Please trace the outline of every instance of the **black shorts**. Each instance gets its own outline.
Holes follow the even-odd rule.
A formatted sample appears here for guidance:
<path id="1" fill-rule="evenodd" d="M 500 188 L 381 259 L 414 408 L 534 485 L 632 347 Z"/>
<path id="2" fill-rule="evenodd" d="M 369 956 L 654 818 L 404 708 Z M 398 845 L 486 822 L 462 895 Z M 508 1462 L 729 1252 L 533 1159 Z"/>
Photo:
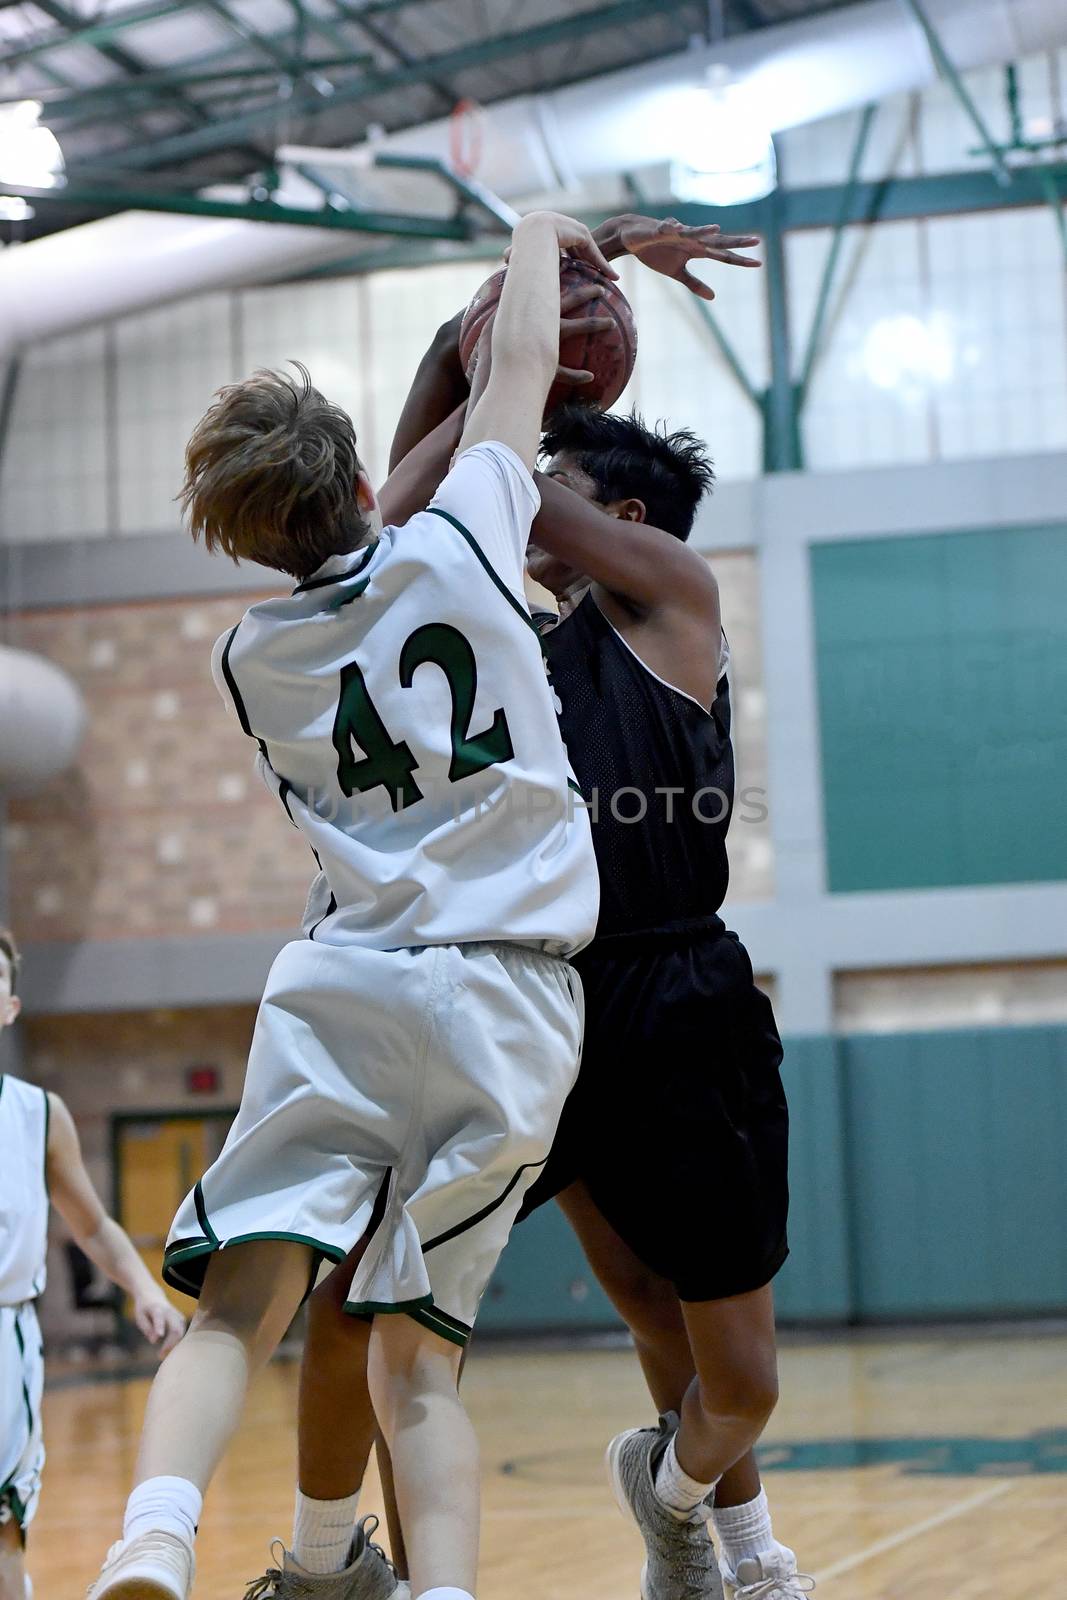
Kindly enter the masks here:
<path id="1" fill-rule="evenodd" d="M 646 1267 L 673 1282 L 682 1301 L 715 1301 L 767 1285 L 786 1260 L 788 1115 L 780 1073 L 782 1048 L 769 1000 L 754 984 L 751 962 L 739 940 L 716 919 L 710 928 L 599 939 L 575 960 L 585 988 L 586 1030 L 580 1078 L 567 1101 L 549 1161 L 525 1199 L 519 1220 L 581 1178 L 601 1213 Z"/>

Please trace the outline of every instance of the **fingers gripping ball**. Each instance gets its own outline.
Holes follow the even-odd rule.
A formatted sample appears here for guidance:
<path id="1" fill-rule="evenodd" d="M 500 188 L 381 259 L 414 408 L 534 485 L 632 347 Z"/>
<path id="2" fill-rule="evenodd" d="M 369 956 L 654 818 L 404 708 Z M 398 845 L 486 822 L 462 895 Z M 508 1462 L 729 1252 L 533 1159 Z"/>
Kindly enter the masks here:
<path id="1" fill-rule="evenodd" d="M 578 384 L 560 376 L 551 387 L 545 409 L 546 417 L 563 401 L 577 399 L 606 410 L 618 400 L 633 372 L 637 350 L 637 331 L 632 309 L 618 285 L 586 262 L 565 258 L 560 261 L 561 302 L 570 291 L 593 283 L 602 290 L 599 301 L 584 301 L 563 313 L 563 321 L 585 321 L 593 314 L 611 319 L 611 328 L 560 336 L 560 366 L 593 374 L 592 381 Z M 477 290 L 466 311 L 461 328 L 459 352 L 463 369 L 470 378 L 479 338 L 496 313 L 507 268 L 498 270 Z"/>

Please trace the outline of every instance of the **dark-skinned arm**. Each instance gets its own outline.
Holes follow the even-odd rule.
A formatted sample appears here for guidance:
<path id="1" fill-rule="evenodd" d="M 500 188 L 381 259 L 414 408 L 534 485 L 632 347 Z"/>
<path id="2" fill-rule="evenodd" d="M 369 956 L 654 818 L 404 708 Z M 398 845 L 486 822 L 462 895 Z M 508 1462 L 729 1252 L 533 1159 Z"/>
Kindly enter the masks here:
<path id="1" fill-rule="evenodd" d="M 635 612 L 667 611 L 692 613 L 714 630 L 720 626 L 718 585 L 706 561 L 678 538 L 647 524 L 616 519 L 551 477 L 535 472 L 542 503 L 531 533 L 532 542 L 549 554 L 559 557 L 603 586 Z M 384 521 L 399 525 L 427 506 L 443 479 L 462 432 L 467 406 L 466 400 L 412 450 L 382 488 L 379 498 Z M 480 346 L 472 399 L 476 401 L 489 376 L 489 351 Z"/>
<path id="2" fill-rule="evenodd" d="M 546 553 L 558 557 L 602 586 L 635 613 L 669 612 L 692 615 L 716 631 L 721 625 L 717 582 L 706 560 L 677 537 L 644 523 L 614 518 L 551 477 L 535 473 L 542 504 L 532 528 L 531 542 Z"/>
<path id="3" fill-rule="evenodd" d="M 463 401 L 414 445 L 394 468 L 379 492 L 379 505 L 385 525 L 401 526 L 428 505 L 447 474 L 462 433 L 467 407 L 467 390 L 464 384 Z"/>
<path id="4" fill-rule="evenodd" d="M 395 431 L 389 457 L 390 475 L 413 449 L 467 401 L 468 387 L 459 359 L 459 335 L 464 313 L 461 311 L 438 329 L 418 368 Z"/>
<path id="5" fill-rule="evenodd" d="M 709 710 L 713 705 L 721 664 L 721 617 L 717 582 L 706 561 L 677 537 L 643 523 L 613 517 L 551 477 L 537 477 L 543 505 L 531 531 L 531 540 L 540 550 L 585 574 L 602 587 L 598 607 L 650 670 Z"/>

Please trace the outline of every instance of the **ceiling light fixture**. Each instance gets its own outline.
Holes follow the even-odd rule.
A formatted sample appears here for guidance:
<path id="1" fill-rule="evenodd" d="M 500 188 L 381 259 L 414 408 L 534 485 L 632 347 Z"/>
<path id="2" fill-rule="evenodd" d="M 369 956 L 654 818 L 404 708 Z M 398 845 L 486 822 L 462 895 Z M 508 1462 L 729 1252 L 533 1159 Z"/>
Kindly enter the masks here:
<path id="1" fill-rule="evenodd" d="M 34 99 L 0 106 L 0 183 L 37 188 L 51 188 L 63 181 L 65 163 L 61 149 L 53 131 L 39 121 L 43 105 Z"/>
<path id="2" fill-rule="evenodd" d="M 671 169 L 671 191 L 678 200 L 720 207 L 751 202 L 771 194 L 777 183 L 776 159 L 770 129 L 749 89 L 732 78 L 728 68 L 720 63 L 709 68 L 706 84 L 679 91 L 673 110 L 678 131 L 678 155 Z"/>

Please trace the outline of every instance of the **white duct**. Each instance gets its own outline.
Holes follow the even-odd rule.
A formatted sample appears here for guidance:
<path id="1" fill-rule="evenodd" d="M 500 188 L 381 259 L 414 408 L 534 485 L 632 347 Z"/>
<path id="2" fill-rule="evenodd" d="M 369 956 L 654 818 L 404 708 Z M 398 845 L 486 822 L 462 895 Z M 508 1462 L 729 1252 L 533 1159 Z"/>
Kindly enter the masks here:
<path id="1" fill-rule="evenodd" d="M 834 12 L 734 37 L 712 50 L 704 47 L 542 95 L 524 96 L 496 104 L 488 111 L 480 180 L 505 198 L 572 187 L 585 179 L 677 158 L 678 93 L 701 83 L 710 60 L 723 61 L 758 100 L 773 131 L 780 131 L 928 84 L 937 74 L 923 33 L 901 0 L 872 0 Z M 20 345 L 187 294 L 264 279 L 354 253 L 357 234 L 257 223 L 129 212 L 52 235 L 0 253 L 0 359 Z M 962 71 L 1016 60 L 1067 43 L 1067 7 L 1062 0 L 925 0 L 925 8 L 952 61 Z M 389 137 L 380 148 L 409 153 L 448 155 L 449 122 L 442 120 Z"/>

